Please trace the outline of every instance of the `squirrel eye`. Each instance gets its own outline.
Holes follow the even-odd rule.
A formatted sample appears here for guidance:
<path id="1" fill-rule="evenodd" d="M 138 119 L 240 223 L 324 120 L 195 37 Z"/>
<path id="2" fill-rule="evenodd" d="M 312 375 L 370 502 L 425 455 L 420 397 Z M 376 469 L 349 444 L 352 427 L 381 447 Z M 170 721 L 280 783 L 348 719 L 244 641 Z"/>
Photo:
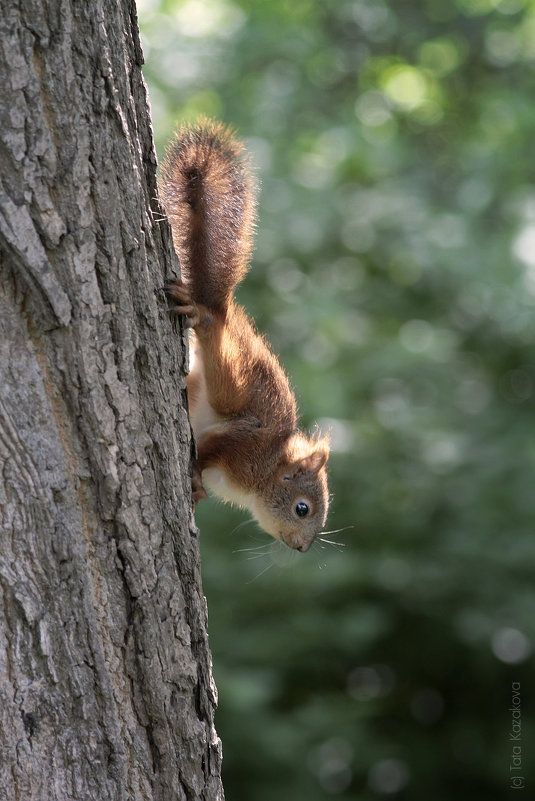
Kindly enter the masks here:
<path id="1" fill-rule="evenodd" d="M 303 502 L 298 502 L 295 507 L 295 513 L 300 517 L 304 517 L 308 514 L 309 510 L 309 508 L 307 504 Z"/>

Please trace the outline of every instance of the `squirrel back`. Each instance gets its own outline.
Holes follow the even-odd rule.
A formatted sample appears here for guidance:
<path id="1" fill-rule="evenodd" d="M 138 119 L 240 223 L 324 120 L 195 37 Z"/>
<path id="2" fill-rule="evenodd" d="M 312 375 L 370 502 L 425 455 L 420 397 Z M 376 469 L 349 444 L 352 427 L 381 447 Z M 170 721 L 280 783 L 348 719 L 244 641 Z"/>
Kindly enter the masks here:
<path id="1" fill-rule="evenodd" d="M 175 247 L 179 256 L 183 278 L 195 302 L 215 312 L 225 312 L 235 287 L 246 275 L 251 254 L 255 215 L 255 188 L 249 172 L 243 145 L 233 136 L 233 132 L 220 123 L 205 119 L 195 126 L 181 128 L 168 149 L 162 175 L 162 195 L 172 230 Z"/>

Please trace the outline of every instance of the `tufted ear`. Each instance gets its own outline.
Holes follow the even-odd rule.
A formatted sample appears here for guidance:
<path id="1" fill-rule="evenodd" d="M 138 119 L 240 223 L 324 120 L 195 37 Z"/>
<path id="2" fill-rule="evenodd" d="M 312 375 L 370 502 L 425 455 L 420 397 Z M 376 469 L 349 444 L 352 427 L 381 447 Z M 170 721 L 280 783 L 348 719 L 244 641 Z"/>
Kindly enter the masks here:
<path id="1" fill-rule="evenodd" d="M 326 463 L 329 453 L 328 447 L 321 445 L 314 450 L 314 451 L 290 464 L 285 469 L 282 478 L 287 481 L 295 478 L 301 475 L 311 478 L 317 474 Z"/>

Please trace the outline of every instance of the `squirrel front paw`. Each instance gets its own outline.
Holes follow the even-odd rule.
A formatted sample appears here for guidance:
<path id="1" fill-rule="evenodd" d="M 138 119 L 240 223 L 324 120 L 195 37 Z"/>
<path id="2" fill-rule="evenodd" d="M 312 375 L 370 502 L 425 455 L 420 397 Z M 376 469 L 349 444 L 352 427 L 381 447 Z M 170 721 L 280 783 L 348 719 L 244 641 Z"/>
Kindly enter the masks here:
<path id="1" fill-rule="evenodd" d="M 194 462 L 193 466 L 191 482 L 193 506 L 195 506 L 199 501 L 207 496 L 206 490 L 204 488 L 202 482 L 202 476 L 201 471 L 197 462 Z"/>
<path id="2" fill-rule="evenodd" d="M 186 318 L 184 323 L 187 328 L 195 327 L 200 321 L 200 313 L 197 305 L 193 300 L 187 286 L 180 279 L 171 279 L 165 283 L 165 290 L 170 299 L 177 302 L 178 305 L 173 306 L 171 309 L 174 313 L 182 315 Z"/>

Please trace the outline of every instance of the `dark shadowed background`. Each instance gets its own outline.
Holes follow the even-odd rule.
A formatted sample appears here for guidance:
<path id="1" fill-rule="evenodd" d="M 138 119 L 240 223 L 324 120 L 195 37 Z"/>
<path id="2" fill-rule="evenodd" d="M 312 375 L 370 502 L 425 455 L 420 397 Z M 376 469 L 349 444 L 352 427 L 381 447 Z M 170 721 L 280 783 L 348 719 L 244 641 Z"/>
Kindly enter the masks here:
<path id="1" fill-rule="evenodd" d="M 254 263 L 239 297 L 278 351 L 296 388 L 304 423 L 332 429 L 330 473 L 334 497 L 328 529 L 351 527 L 318 543 L 306 556 L 283 549 L 237 511 L 204 500 L 198 511 L 214 670 L 220 698 L 216 722 L 223 741 L 225 786 L 228 801 L 318 801 L 326 799 L 471 801 L 530 796 L 535 786 L 533 647 L 535 612 L 534 470 L 535 320 L 535 106 L 534 102 L 535 4 L 532 0 L 327 1 L 299 0 L 138 0 L 155 134 L 160 157 L 176 123 L 205 113 L 233 124 L 247 141 L 262 185 Z"/>

